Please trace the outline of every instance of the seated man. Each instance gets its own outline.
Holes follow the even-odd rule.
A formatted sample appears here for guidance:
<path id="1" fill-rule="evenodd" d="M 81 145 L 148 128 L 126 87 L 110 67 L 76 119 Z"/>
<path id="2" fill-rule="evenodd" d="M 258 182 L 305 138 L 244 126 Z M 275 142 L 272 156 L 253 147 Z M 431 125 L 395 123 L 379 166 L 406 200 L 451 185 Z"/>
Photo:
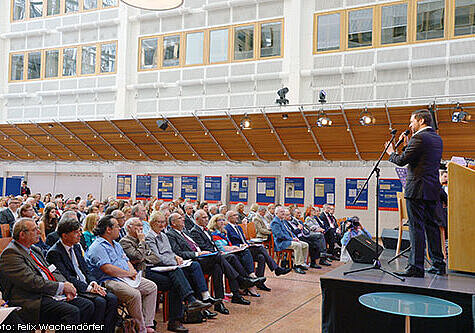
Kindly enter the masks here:
<path id="1" fill-rule="evenodd" d="M 97 237 L 88 250 L 86 257 L 86 263 L 99 283 L 103 283 L 105 287 L 117 296 L 120 302 L 124 302 L 131 317 L 135 319 L 138 323 L 140 333 L 151 333 L 155 331 L 153 328 L 153 320 L 155 316 L 157 296 L 157 288 L 154 282 L 140 276 L 140 283 L 136 288 L 132 287 L 121 278 L 129 278 L 133 280 L 137 279 L 137 272 L 128 259 L 120 244 L 114 240 L 119 236 L 119 225 L 116 219 L 110 215 L 106 215 L 99 220 L 95 229 L 94 233 Z"/>
<path id="2" fill-rule="evenodd" d="M 16 219 L 17 211 L 17 210 L 21 204 L 20 200 L 16 198 L 11 198 L 8 200 L 8 204 L 7 208 L 0 211 L 0 224 L 8 224 L 10 227 L 10 233 L 13 233 L 13 227 Z"/>
<path id="3" fill-rule="evenodd" d="M 180 322 L 183 318 L 183 306 L 182 301 L 186 301 L 188 305 L 188 311 L 192 312 L 206 309 L 209 305 L 202 303 L 195 298 L 191 287 L 181 268 L 167 272 L 162 273 L 151 270 L 152 267 L 160 265 L 160 258 L 153 252 L 145 241 L 142 222 L 139 218 L 131 218 L 124 224 L 128 234 L 119 241 L 119 242 L 136 270 L 143 271 L 146 277 L 156 283 L 158 290 L 165 291 L 171 290 L 168 295 L 170 301 L 169 303 L 170 319 L 168 325 L 168 330 L 176 332 L 186 332 L 188 331 Z M 210 298 L 209 293 L 205 293 L 206 298 Z"/>
<path id="4" fill-rule="evenodd" d="M 19 306 L 23 308 L 18 313 L 23 321 L 30 324 L 47 323 L 73 325 L 90 322 L 93 312 L 94 306 L 92 302 L 81 297 L 77 297 L 76 289 L 72 283 L 68 282 L 60 272 L 47 264 L 40 250 L 33 245 L 39 241 L 39 230 L 34 221 L 28 218 L 21 218 L 15 224 L 13 230 L 13 240 L 2 253 L 0 257 L 0 269 L 1 283 L 4 292 L 3 297 L 9 301 L 10 306 Z"/>
<path id="5" fill-rule="evenodd" d="M 335 245 L 341 245 L 341 231 L 338 227 L 337 221 L 333 214 L 335 209 L 333 205 L 327 204 L 323 205 L 323 210 L 320 216 L 320 220 L 322 224 L 321 226 L 325 231 L 324 233 L 325 239 L 328 245 L 328 252 L 332 255 L 332 259 L 338 260 L 338 254 L 335 248 Z"/>
<path id="6" fill-rule="evenodd" d="M 247 289 L 260 283 L 265 281 L 265 277 L 255 278 L 251 278 L 246 271 L 239 269 L 240 264 L 238 258 L 233 254 L 226 254 L 222 262 L 223 266 L 223 271 L 229 281 L 230 288 L 233 294 L 232 298 L 232 302 L 249 306 L 250 302 L 242 297 L 239 293 L 239 286 L 243 289 Z M 190 233 L 191 237 L 201 250 L 213 252 L 219 252 L 219 251 L 216 245 L 213 241 L 212 237 L 207 228 L 208 222 L 208 216 L 205 211 L 200 209 L 195 212 L 194 216 L 196 223 Z"/>
<path id="7" fill-rule="evenodd" d="M 306 267 L 304 266 L 308 253 L 308 244 L 300 240 L 294 236 L 290 228 L 286 224 L 284 219 L 286 214 L 290 214 L 289 210 L 281 206 L 280 206 L 275 209 L 275 216 L 271 224 L 272 231 L 274 239 L 275 251 L 280 251 L 286 249 L 292 249 L 295 258 L 294 261 L 294 271 L 300 274 L 305 274 Z"/>
<path id="8" fill-rule="evenodd" d="M 254 261 L 257 262 L 256 276 L 260 277 L 264 276 L 265 266 L 266 262 L 270 270 L 276 274 L 277 276 L 289 273 L 292 269 L 286 269 L 279 267 L 276 263 L 270 256 L 267 251 L 262 245 L 250 244 L 246 239 L 243 231 L 241 227 L 238 223 L 238 214 L 230 209 L 225 216 L 228 222 L 225 226 L 225 230 L 227 231 L 227 235 L 232 245 L 238 246 L 245 245 L 252 245 L 249 248 Z M 267 287 L 264 283 L 256 285 L 258 288 L 265 291 L 270 291 L 271 289 Z"/>
<path id="9" fill-rule="evenodd" d="M 255 225 L 256 233 L 256 237 L 261 239 L 268 240 L 268 239 L 272 233 L 270 226 L 270 223 L 268 223 L 265 217 L 266 212 L 267 210 L 265 206 L 259 206 L 257 213 L 253 216 L 252 221 Z"/>
<path id="10" fill-rule="evenodd" d="M 59 239 L 59 236 L 56 230 L 53 232 L 49 233 L 46 239 L 45 243 L 50 247 L 54 245 Z M 62 214 L 60 219 L 58 223 L 62 220 L 66 218 L 73 218 L 77 220 L 78 220 L 77 215 L 74 211 L 67 211 Z"/>
<path id="11" fill-rule="evenodd" d="M 200 265 L 204 273 L 212 276 L 212 281 L 216 298 L 224 299 L 223 274 L 222 261 L 224 260 L 221 255 L 217 255 L 205 256 L 212 253 L 209 251 L 202 251 L 185 229 L 185 218 L 178 213 L 174 213 L 169 216 L 169 223 L 170 229 L 166 232 L 173 252 L 185 260 L 190 259 L 196 260 Z M 215 310 L 223 314 L 229 314 L 229 310 L 224 306 L 223 302 L 217 302 L 214 307 Z"/>
<path id="12" fill-rule="evenodd" d="M 57 230 L 60 240 L 50 248 L 46 256 L 49 263 L 55 265 L 67 280 L 73 284 L 80 295 L 90 300 L 94 303 L 94 312 L 92 320 L 95 324 L 104 325 L 103 332 L 110 333 L 114 332 L 117 319 L 117 314 L 118 298 L 113 294 L 108 292 L 97 283 L 87 267 L 79 241 L 81 236 L 80 223 L 75 219 L 71 217 L 62 218 L 57 227 Z"/>
<path id="13" fill-rule="evenodd" d="M 341 241 L 342 245 L 342 251 L 340 260 L 344 262 L 351 261 L 351 258 L 346 248 L 347 245 L 352 238 L 363 234 L 371 240 L 371 235 L 362 225 L 359 220 L 358 216 L 354 216 L 347 219 L 345 223 L 345 227 L 346 231 Z"/>

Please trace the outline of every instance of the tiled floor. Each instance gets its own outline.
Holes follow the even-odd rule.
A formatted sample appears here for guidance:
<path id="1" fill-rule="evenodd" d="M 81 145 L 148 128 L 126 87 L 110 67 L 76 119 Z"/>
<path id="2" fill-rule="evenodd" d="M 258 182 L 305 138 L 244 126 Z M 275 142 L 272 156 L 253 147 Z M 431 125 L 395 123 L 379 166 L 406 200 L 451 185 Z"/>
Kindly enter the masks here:
<path id="1" fill-rule="evenodd" d="M 214 319 L 201 324 L 188 324 L 184 325 L 192 332 L 204 332 L 208 333 L 217 332 L 223 333 L 232 332 L 321 332 L 321 293 L 319 280 L 320 276 L 342 264 L 334 261 L 332 267 L 320 269 L 310 269 L 305 276 L 292 272 L 285 276 L 277 277 L 271 272 L 266 272 L 267 280 L 266 285 L 271 288 L 272 292 L 261 292 L 261 298 L 245 297 L 252 301 L 251 306 L 247 306 L 225 303 L 230 312 L 227 316 L 220 314 Z M 166 333 L 166 324 L 162 323 L 161 310 L 158 310 L 156 318 L 159 323 L 157 331 Z"/>

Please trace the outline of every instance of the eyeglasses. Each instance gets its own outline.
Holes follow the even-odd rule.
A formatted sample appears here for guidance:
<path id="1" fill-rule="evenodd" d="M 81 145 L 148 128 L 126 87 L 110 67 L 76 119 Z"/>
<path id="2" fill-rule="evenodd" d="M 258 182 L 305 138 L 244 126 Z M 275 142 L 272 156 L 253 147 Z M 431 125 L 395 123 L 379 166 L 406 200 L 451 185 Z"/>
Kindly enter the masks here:
<path id="1" fill-rule="evenodd" d="M 225 221 L 227 220 L 223 218 L 219 218 L 219 219 L 216 220 L 218 221 Z"/>

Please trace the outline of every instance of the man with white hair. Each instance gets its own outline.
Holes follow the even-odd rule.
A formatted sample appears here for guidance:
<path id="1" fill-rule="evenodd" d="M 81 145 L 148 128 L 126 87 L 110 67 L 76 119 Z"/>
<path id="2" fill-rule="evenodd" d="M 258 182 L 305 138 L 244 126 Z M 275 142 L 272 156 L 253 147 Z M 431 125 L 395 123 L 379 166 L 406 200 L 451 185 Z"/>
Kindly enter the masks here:
<path id="1" fill-rule="evenodd" d="M 20 201 L 16 198 L 10 198 L 8 201 L 8 207 L 2 211 L 0 213 L 0 224 L 8 224 L 10 227 L 10 231 L 12 234 L 13 230 L 13 227 L 16 220 L 17 213 L 17 209 L 19 208 L 21 201 Z"/>
<path id="2" fill-rule="evenodd" d="M 111 214 L 117 221 L 119 225 L 120 228 L 119 233 L 119 238 L 116 240 L 118 241 L 122 238 L 126 236 L 127 232 L 126 233 L 125 222 L 126 222 L 125 217 L 125 213 L 118 209 L 115 209 Z"/>
<path id="3" fill-rule="evenodd" d="M 145 207 L 140 203 L 139 203 L 132 207 L 132 216 L 135 217 L 139 218 L 142 222 L 143 226 L 143 230 L 144 234 L 147 234 L 150 230 L 150 225 L 147 220 L 147 215 Z"/>
<path id="4" fill-rule="evenodd" d="M 184 205 L 185 217 L 184 215 L 185 221 L 185 228 L 187 231 L 191 231 L 195 224 L 195 220 L 193 214 L 193 206 L 191 203 L 187 203 Z"/>
<path id="5" fill-rule="evenodd" d="M 280 206 L 275 209 L 275 216 L 271 224 L 271 227 L 274 239 L 275 251 L 281 251 L 285 249 L 292 249 L 294 253 L 294 272 L 301 274 L 306 274 L 305 271 L 308 268 L 304 265 L 307 257 L 309 248 L 307 243 L 299 240 L 298 238 L 294 236 L 292 232 L 286 224 L 284 220 L 286 214 L 290 214 L 289 210 L 281 206 Z"/>
<path id="6" fill-rule="evenodd" d="M 264 223 L 266 223 L 267 227 L 270 228 L 270 225 L 275 216 L 275 209 L 276 209 L 275 205 L 271 203 L 267 207 L 267 212 L 264 216 Z"/>

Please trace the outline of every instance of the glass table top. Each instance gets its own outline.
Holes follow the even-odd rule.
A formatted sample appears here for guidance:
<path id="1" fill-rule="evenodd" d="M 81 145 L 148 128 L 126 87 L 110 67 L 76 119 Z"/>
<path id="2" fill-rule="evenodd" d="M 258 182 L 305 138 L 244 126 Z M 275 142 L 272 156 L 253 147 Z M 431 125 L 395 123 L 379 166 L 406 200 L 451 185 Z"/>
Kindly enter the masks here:
<path id="1" fill-rule="evenodd" d="M 363 295 L 359 297 L 359 302 L 365 306 L 370 308 L 376 310 L 393 314 L 417 317 L 430 317 L 434 318 L 449 317 L 458 315 L 462 312 L 462 308 L 458 304 L 438 298 L 422 295 L 406 293 L 384 292 L 377 292 Z"/>

